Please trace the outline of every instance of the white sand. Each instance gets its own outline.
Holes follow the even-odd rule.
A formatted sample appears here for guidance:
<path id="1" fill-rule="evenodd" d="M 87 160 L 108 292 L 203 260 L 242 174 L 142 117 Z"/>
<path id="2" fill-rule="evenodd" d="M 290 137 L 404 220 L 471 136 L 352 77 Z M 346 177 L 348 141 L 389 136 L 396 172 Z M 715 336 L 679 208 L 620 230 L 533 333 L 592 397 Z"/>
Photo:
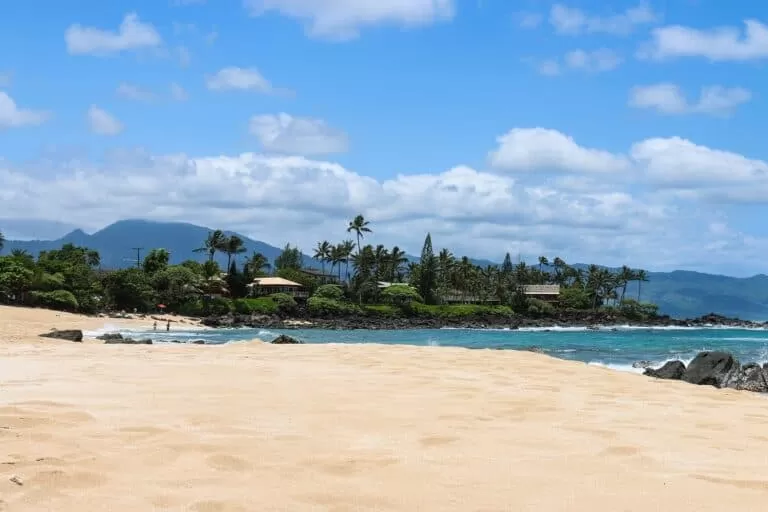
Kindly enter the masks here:
<path id="1" fill-rule="evenodd" d="M 93 329 L 115 320 L 91 319 L 41 310 L 0 308 L 0 510 L 19 511 L 409 511 L 682 511 L 763 510 L 768 494 L 768 402 L 763 396 L 651 379 L 525 352 L 485 351 L 432 347 L 237 344 L 230 346 L 133 346 L 72 343 L 35 337 L 53 327 Z"/>

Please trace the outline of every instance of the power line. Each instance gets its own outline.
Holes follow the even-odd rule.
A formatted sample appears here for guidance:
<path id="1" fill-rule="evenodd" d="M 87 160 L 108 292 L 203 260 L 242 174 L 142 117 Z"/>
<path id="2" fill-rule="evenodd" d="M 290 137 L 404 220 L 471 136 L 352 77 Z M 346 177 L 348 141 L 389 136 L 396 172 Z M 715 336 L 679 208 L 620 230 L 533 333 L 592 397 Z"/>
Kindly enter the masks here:
<path id="1" fill-rule="evenodd" d="M 142 247 L 135 247 L 131 249 L 136 251 L 136 264 L 137 268 L 141 268 L 141 251 L 145 249 Z"/>

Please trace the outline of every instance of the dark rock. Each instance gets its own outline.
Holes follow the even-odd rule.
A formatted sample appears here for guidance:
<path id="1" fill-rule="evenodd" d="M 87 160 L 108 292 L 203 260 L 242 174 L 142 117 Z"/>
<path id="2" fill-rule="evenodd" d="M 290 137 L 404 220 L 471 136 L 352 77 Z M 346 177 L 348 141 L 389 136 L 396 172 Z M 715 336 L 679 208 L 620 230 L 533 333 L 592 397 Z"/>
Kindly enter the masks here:
<path id="1" fill-rule="evenodd" d="M 119 340 L 123 339 L 123 336 L 119 333 L 108 333 L 96 337 L 96 339 L 107 341 L 110 340 Z"/>
<path id="2" fill-rule="evenodd" d="M 204 345 L 206 342 L 203 340 L 195 340 L 190 343 L 194 344 L 199 345 Z"/>
<path id="3" fill-rule="evenodd" d="M 760 365 L 756 363 L 749 363 L 740 368 L 732 370 L 727 377 L 723 387 L 741 390 L 764 393 L 768 391 L 768 372 L 764 371 Z"/>
<path id="4" fill-rule="evenodd" d="M 141 339 L 137 340 L 130 338 L 125 338 L 122 337 L 118 338 L 112 338 L 105 340 L 105 344 L 115 344 L 146 345 L 150 345 L 154 342 L 150 339 Z"/>
<path id="5" fill-rule="evenodd" d="M 697 355 L 689 365 L 682 376 L 682 380 L 693 384 L 702 385 L 711 385 L 719 388 L 724 386 L 730 379 L 733 371 L 738 371 L 739 367 L 739 363 L 730 353 L 717 351 L 710 352 L 702 352 Z"/>
<path id="6" fill-rule="evenodd" d="M 525 349 L 525 350 L 530 352 L 539 353 L 546 353 L 545 349 L 541 347 L 537 346 L 530 346 Z"/>
<path id="7" fill-rule="evenodd" d="M 44 337 L 65 340 L 75 342 L 82 342 L 83 338 L 82 330 L 58 330 L 54 329 L 51 332 L 39 335 L 40 337 Z"/>
<path id="8" fill-rule="evenodd" d="M 686 371 L 685 365 L 680 361 L 671 361 L 666 363 L 658 369 L 648 368 L 644 371 L 644 375 L 661 379 L 680 380 Z"/>
<path id="9" fill-rule="evenodd" d="M 639 368 L 646 369 L 652 366 L 652 362 L 645 360 L 641 360 L 643 361 L 637 361 L 632 364 L 633 369 L 634 368 Z"/>
<path id="10" fill-rule="evenodd" d="M 284 335 L 280 335 L 270 343 L 275 344 L 303 344 L 303 342 L 289 336 Z"/>

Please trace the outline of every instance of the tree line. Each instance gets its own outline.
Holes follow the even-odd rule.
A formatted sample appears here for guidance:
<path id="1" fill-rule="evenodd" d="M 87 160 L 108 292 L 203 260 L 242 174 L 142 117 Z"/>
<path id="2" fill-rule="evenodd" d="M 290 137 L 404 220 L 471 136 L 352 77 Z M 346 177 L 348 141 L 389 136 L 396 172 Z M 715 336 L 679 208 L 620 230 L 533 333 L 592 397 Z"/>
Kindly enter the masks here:
<path id="1" fill-rule="evenodd" d="M 249 285 L 256 277 L 274 275 L 298 282 L 311 294 L 332 277 L 341 294 L 332 293 L 333 299 L 360 305 L 381 304 L 414 300 L 429 305 L 468 303 L 508 306 L 516 311 L 542 312 L 555 307 L 585 310 L 641 302 L 641 283 L 648 280 L 647 271 L 625 267 L 613 270 L 594 265 L 584 268 L 570 267 L 562 258 L 539 257 L 537 265 L 514 263 L 508 253 L 500 265 L 477 266 L 467 257 L 457 257 L 447 249 L 433 250 L 431 235 L 427 234 L 419 260 L 410 259 L 399 246 L 388 247 L 362 243 L 373 231 L 369 221 L 360 214 L 349 222 L 346 233 L 354 238 L 334 243 L 326 240 L 318 242 L 313 254 L 320 276 L 302 271 L 304 256 L 299 249 L 288 244 L 273 262 L 258 251 L 247 255 L 244 241 L 236 235 L 227 236 L 222 230 L 212 230 L 193 252 L 204 255 L 202 261 L 189 260 L 171 266 L 169 252 L 160 248 L 151 249 L 136 267 L 118 270 L 101 268 L 99 254 L 93 250 L 68 244 L 57 250 L 43 251 L 36 257 L 24 251 L 15 250 L 0 258 L 0 300 L 9 303 L 36 305 L 73 311 L 92 312 L 108 309 L 150 311 L 162 304 L 167 310 L 187 314 L 205 314 L 213 303 L 243 299 L 249 296 Z M 557 305 L 544 304 L 521 294 L 522 286 L 536 284 L 556 284 L 561 287 Z M 630 298 L 625 295 L 630 282 L 638 282 L 638 296 Z M 227 266 L 222 270 L 215 258 L 218 253 L 226 256 Z M 5 239 L 0 232 L 0 252 Z"/>

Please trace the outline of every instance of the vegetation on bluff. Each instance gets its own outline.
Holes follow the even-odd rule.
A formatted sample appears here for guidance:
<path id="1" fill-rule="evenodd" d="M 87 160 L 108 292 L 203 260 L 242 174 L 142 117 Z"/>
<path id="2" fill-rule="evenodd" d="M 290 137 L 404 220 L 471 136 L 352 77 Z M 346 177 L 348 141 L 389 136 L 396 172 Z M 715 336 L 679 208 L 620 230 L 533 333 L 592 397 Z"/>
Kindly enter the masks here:
<path id="1" fill-rule="evenodd" d="M 244 256 L 243 240 L 236 236 L 227 236 L 220 230 L 212 231 L 195 251 L 204 255 L 203 261 L 189 260 L 177 265 L 169 265 L 170 254 L 162 248 L 152 249 L 135 268 L 115 270 L 101 268 L 98 252 L 70 244 L 34 256 L 18 249 L 0 257 L 0 301 L 90 313 L 106 309 L 144 312 L 155 311 L 161 303 L 166 311 L 192 315 L 239 313 L 277 314 L 285 316 L 301 314 L 324 318 L 355 315 L 448 318 L 519 315 L 536 318 L 554 317 L 565 312 L 601 310 L 618 313 L 630 319 L 645 319 L 656 315 L 656 306 L 626 295 L 627 283 L 647 281 L 647 272 L 626 267 L 614 271 L 594 265 L 584 268 L 570 267 L 563 259 L 540 257 L 537 265 L 531 266 L 523 262 L 513 263 L 508 253 L 500 266 L 477 266 L 467 257 L 455 257 L 447 248 L 434 253 L 431 236 L 427 234 L 419 261 L 410 261 L 398 246 L 387 248 L 382 245 L 363 244 L 364 239 L 373 232 L 369 222 L 360 214 L 349 223 L 347 231 L 357 239 L 333 243 L 324 240 L 318 243 L 313 255 L 320 268 L 314 274 L 301 268 L 302 252 L 288 244 L 273 263 L 260 253 Z M 305 307 L 289 294 L 279 293 L 261 297 L 249 297 L 249 285 L 256 277 L 278 276 L 301 284 L 310 296 Z M 560 285 L 560 294 L 556 302 L 546 302 L 523 294 L 524 285 Z M 215 259 L 217 252 L 227 255 L 227 269 L 221 269 Z M 0 233 L 0 251 L 4 239 Z"/>

